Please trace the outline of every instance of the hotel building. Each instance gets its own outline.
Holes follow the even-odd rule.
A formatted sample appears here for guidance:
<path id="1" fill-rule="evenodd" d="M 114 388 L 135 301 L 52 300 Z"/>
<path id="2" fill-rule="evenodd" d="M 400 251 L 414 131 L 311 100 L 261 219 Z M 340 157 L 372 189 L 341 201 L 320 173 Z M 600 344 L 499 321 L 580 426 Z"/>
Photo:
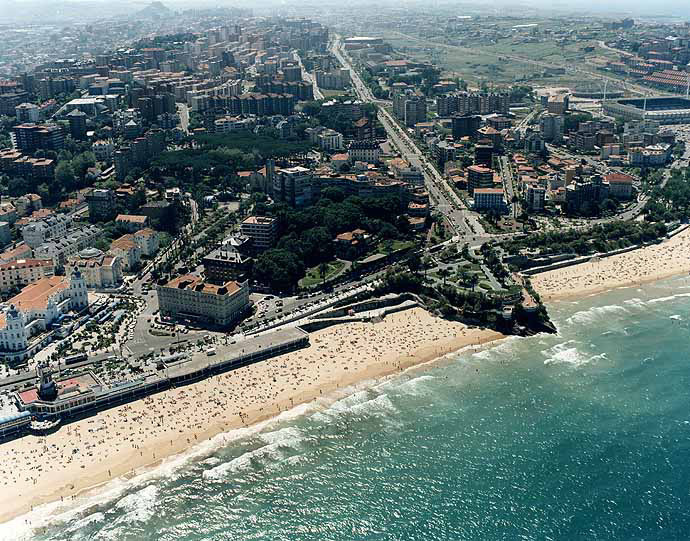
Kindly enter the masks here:
<path id="1" fill-rule="evenodd" d="M 195 320 L 219 326 L 226 327 L 238 322 L 248 311 L 250 306 L 248 284 L 229 281 L 222 285 L 216 285 L 205 283 L 201 277 L 194 275 L 185 275 L 176 278 L 164 285 L 157 287 L 160 314 L 166 317 Z"/>

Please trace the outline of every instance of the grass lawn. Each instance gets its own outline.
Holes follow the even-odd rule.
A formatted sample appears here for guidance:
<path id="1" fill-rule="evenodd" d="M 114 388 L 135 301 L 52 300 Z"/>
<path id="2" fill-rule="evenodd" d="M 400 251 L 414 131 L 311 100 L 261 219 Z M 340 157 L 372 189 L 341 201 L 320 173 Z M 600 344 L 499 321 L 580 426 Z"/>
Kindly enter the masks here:
<path id="1" fill-rule="evenodd" d="M 376 251 L 383 254 L 390 253 L 400 250 L 406 249 L 414 246 L 416 242 L 412 241 L 398 240 L 392 240 L 390 247 L 390 252 L 386 252 L 386 246 L 385 241 L 381 241 L 377 247 Z"/>
<path id="2" fill-rule="evenodd" d="M 309 287 L 323 282 L 319 271 L 319 267 L 316 266 L 308 269 L 304 278 L 299 281 L 299 287 Z M 336 260 L 328 263 L 328 270 L 325 279 L 327 280 L 343 269 L 346 263 L 344 261 Z"/>

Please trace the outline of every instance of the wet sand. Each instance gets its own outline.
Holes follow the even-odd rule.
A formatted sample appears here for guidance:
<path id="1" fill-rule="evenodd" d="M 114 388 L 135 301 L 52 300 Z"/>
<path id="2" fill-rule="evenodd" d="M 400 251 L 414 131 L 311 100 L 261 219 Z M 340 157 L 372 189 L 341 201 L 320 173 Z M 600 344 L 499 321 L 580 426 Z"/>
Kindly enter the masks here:
<path id="1" fill-rule="evenodd" d="M 380 323 L 352 323 L 330 328 L 310 334 L 310 347 L 246 367 L 187 386 L 163 392 L 64 426 L 56 433 L 43 437 L 29 436 L 0 445 L 0 473 L 4 489 L 0 494 L 0 523 L 29 511 L 35 506 L 52 501 L 67 500 L 84 491 L 118 477 L 139 472 L 222 432 L 254 424 L 273 417 L 300 404 L 304 404 L 356 383 L 392 374 L 413 366 L 422 364 L 467 346 L 478 345 L 501 338 L 501 334 L 490 330 L 470 329 L 459 323 L 442 320 L 419 308 L 386 316 Z"/>

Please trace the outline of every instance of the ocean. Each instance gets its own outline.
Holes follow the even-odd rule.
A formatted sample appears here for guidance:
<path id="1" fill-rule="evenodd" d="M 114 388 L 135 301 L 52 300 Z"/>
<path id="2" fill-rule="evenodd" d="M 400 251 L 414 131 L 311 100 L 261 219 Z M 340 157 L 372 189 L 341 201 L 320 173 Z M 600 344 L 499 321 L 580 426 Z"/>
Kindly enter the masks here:
<path id="1" fill-rule="evenodd" d="M 549 307 L 559 335 L 507 339 L 491 348 L 458 352 L 422 370 L 411 370 L 388 380 L 364 383 L 343 396 L 302 407 L 256 429 L 222 435 L 144 475 L 115 482 L 67 510 L 51 504 L 0 528 L 1 539 L 76 540 L 320 540 L 686 539 L 690 538 L 690 279 L 681 277 L 639 287 L 625 288 L 575 301 L 556 302 Z"/>

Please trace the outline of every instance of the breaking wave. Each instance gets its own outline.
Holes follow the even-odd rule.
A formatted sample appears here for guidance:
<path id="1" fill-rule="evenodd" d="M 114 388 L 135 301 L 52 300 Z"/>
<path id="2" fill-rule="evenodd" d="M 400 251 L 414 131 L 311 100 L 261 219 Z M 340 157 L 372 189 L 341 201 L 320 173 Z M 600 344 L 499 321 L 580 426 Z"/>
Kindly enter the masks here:
<path id="1" fill-rule="evenodd" d="M 569 340 L 558 344 L 540 352 L 547 358 L 543 361 L 545 365 L 558 364 L 567 364 L 576 367 L 584 365 L 600 359 L 606 359 L 606 354 L 602 353 L 593 355 L 589 355 L 579 350 L 575 340 Z"/>

